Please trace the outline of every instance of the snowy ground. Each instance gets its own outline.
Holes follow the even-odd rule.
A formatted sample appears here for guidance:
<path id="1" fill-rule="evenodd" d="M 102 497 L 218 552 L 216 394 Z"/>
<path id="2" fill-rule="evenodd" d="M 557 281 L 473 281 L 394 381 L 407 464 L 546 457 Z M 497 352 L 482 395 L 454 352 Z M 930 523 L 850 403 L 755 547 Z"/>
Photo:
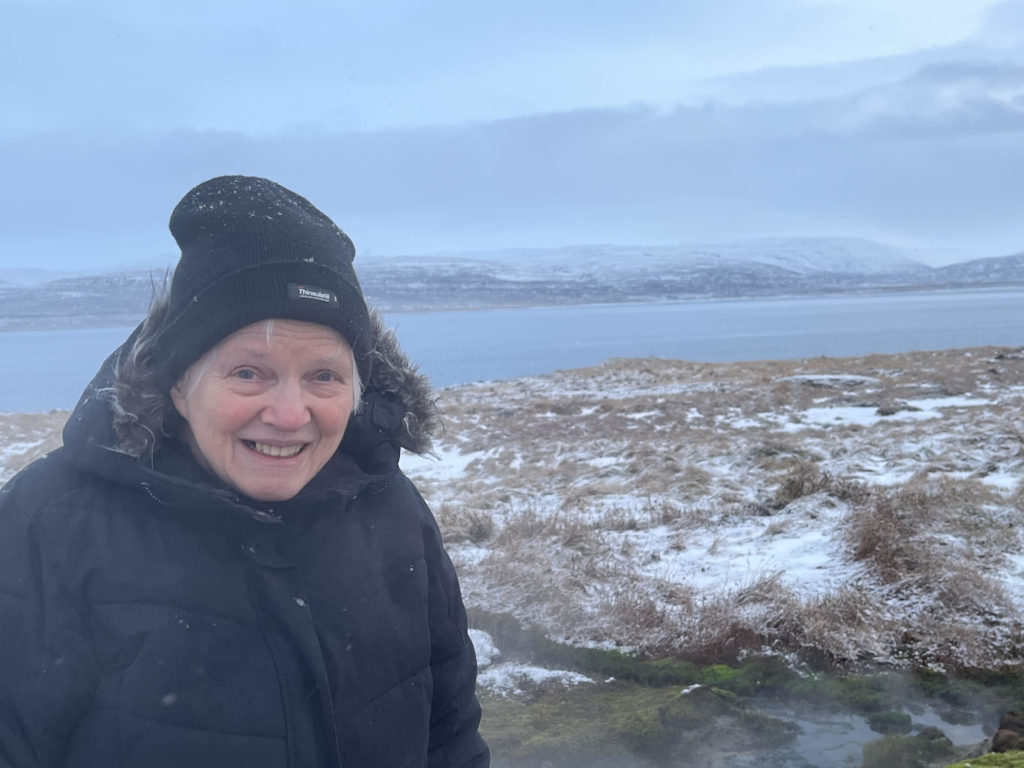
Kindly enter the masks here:
<path id="1" fill-rule="evenodd" d="M 56 410 L 48 413 L 36 414 L 22 414 L 0 413 L 0 484 L 5 482 L 22 467 L 61 444 L 60 434 L 69 412 Z"/>
<path id="2" fill-rule="evenodd" d="M 562 641 L 705 659 L 724 658 L 762 647 L 838 664 L 869 661 L 906 666 L 996 666 L 1017 661 L 1024 650 L 1024 499 L 1020 482 L 1024 460 L 1024 355 L 1020 350 L 987 348 L 858 358 L 711 364 L 653 359 L 610 361 L 602 366 L 513 381 L 486 383 L 445 390 L 439 402 L 447 427 L 436 458 L 405 457 L 403 464 L 435 509 L 461 576 L 467 605 L 493 613 L 508 613 Z"/>
<path id="3" fill-rule="evenodd" d="M 710 364 L 655 359 L 613 360 L 601 366 L 506 382 L 490 382 L 442 390 L 438 404 L 446 426 L 435 459 L 405 456 L 402 466 L 416 481 L 440 520 L 470 608 L 514 617 L 560 641 L 711 660 L 765 648 L 829 663 L 877 662 L 908 666 L 1001 666 L 1024 653 L 1024 353 L 1013 349 L 984 348 L 855 358 Z M 0 481 L 56 443 L 64 413 L 0 416 Z M 554 673 L 503 659 L 484 633 L 475 633 L 485 686 L 514 692 L 519 680 L 541 680 Z M 584 683 L 582 677 L 565 674 L 566 683 Z"/>

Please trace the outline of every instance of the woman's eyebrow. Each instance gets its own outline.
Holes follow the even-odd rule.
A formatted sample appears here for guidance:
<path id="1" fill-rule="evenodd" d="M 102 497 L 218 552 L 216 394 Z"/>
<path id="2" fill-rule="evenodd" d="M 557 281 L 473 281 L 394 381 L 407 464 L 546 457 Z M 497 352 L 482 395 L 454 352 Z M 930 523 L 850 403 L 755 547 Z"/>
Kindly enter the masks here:
<path id="1" fill-rule="evenodd" d="M 311 361 L 313 366 L 337 367 L 340 362 L 343 368 L 347 362 L 347 356 L 343 353 L 337 353 L 339 354 L 321 357 Z"/>
<path id="2" fill-rule="evenodd" d="M 237 364 L 239 357 L 243 360 L 255 358 L 261 360 L 268 358 L 270 355 L 270 350 L 257 346 L 252 347 L 242 347 L 230 353 L 231 362 Z M 314 366 L 336 366 L 340 360 L 344 364 L 347 360 L 347 356 L 342 350 L 335 354 L 321 356 L 311 360 L 310 364 Z"/>
<path id="3" fill-rule="evenodd" d="M 246 347 L 238 348 L 226 353 L 222 352 L 221 357 L 225 357 L 229 356 L 233 359 L 242 358 L 254 358 L 264 359 L 269 356 L 269 350 L 256 346 L 251 347 Z"/>

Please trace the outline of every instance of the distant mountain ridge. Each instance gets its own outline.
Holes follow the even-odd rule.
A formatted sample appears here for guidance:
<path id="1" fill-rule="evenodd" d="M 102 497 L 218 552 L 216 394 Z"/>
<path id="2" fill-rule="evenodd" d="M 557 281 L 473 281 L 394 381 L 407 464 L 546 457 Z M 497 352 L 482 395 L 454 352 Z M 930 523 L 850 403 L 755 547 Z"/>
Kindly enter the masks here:
<path id="1" fill-rule="evenodd" d="M 943 280 L 957 282 L 990 284 L 995 283 L 1011 283 L 1024 282 L 1024 252 L 1008 256 L 989 258 L 983 258 L 937 268 L 937 271 Z"/>
<path id="2" fill-rule="evenodd" d="M 867 240 L 848 238 L 775 238 L 720 245 L 677 247 L 610 246 L 606 245 L 453 253 L 428 256 L 393 256 L 359 257 L 357 267 L 365 295 L 374 306 L 386 312 L 562 304 L 660 301 L 689 299 L 817 294 L 835 292 L 962 288 L 1024 283 L 1024 252 L 1002 257 L 979 259 L 933 268 L 912 258 L 911 252 Z M 22 275 L 0 269 L 0 330 L 133 325 L 144 315 L 156 285 L 163 280 L 164 270 L 138 270 L 68 277 L 26 284 Z"/>

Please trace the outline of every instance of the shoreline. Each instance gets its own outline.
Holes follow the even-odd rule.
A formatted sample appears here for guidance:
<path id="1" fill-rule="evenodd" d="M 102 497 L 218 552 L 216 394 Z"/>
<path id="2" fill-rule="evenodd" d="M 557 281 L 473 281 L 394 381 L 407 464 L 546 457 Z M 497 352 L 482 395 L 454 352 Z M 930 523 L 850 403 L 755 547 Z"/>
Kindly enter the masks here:
<path id="1" fill-rule="evenodd" d="M 563 301 L 546 301 L 496 302 L 438 305 L 432 304 L 390 304 L 385 300 L 377 303 L 371 295 L 367 297 L 367 305 L 384 315 L 424 314 L 544 309 L 555 309 L 684 304 L 772 301 L 801 301 L 837 298 L 875 297 L 930 294 L 1013 293 L 1024 291 L 1024 282 L 992 284 L 895 285 L 891 286 L 880 285 L 797 292 L 759 292 L 724 295 L 711 293 L 689 294 L 607 301 L 593 300 L 578 301 L 568 297 Z M 143 319 L 143 314 L 123 314 L 86 316 L 76 315 L 44 315 L 28 317 L 13 317 L 0 315 L 0 333 L 44 332 L 125 328 L 131 330 Z"/>

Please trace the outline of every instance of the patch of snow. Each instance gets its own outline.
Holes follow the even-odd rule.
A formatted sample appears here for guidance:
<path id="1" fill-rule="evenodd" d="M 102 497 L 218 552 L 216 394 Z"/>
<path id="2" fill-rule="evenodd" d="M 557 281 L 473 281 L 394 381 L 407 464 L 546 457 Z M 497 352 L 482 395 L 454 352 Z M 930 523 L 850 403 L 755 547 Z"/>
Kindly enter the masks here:
<path id="1" fill-rule="evenodd" d="M 758 418 L 777 423 L 786 432 L 798 432 L 811 427 L 846 425 L 872 426 L 884 421 L 901 421 L 910 422 L 941 418 L 943 409 L 989 406 L 991 400 L 965 396 L 950 397 L 913 399 L 906 401 L 910 409 L 884 415 L 879 413 L 877 404 L 845 406 L 817 406 L 789 414 L 773 413 L 758 414 Z M 753 426 L 748 423 L 743 426 Z"/>
<path id="2" fill-rule="evenodd" d="M 664 415 L 659 411 L 642 411 L 644 412 L 628 413 L 622 415 L 626 418 L 641 420 L 648 419 L 654 417 L 659 417 Z"/>
<path id="3" fill-rule="evenodd" d="M 456 560 L 459 565 L 478 565 L 491 554 L 490 548 L 478 545 L 464 543 L 446 544 L 446 548 L 453 560 Z"/>
<path id="4" fill-rule="evenodd" d="M 416 455 L 403 451 L 400 463 L 401 469 L 407 474 L 442 482 L 456 479 L 464 474 L 471 461 L 487 457 L 487 452 L 481 451 L 462 453 L 456 447 L 441 445 L 437 445 L 434 449 L 438 457 Z"/>
<path id="5" fill-rule="evenodd" d="M 801 374 L 783 377 L 779 380 L 807 384 L 813 386 L 832 388 L 841 388 L 852 387 L 870 383 L 875 384 L 880 383 L 878 378 L 869 376 L 845 374 Z"/>
<path id="6" fill-rule="evenodd" d="M 657 540 L 649 530 L 643 540 L 637 536 L 636 550 L 642 562 L 647 551 L 658 553 L 657 558 L 648 558 L 648 565 L 638 568 L 645 576 L 670 582 L 688 584 L 700 594 L 745 589 L 762 580 L 778 578 L 779 584 L 804 597 L 822 594 L 852 579 L 862 568 L 856 564 L 842 564 L 841 543 L 835 541 L 836 525 L 848 513 L 844 507 L 829 508 L 819 499 L 808 496 L 778 514 L 693 531 L 682 537 L 672 536 L 672 543 L 681 549 L 671 549 L 664 538 Z"/>
<path id="7" fill-rule="evenodd" d="M 4 446 L 0 446 L 0 462 L 15 456 L 23 454 L 32 449 L 36 448 L 44 442 L 46 438 L 42 438 L 34 441 L 11 443 Z"/>
<path id="8" fill-rule="evenodd" d="M 504 663 L 488 667 L 478 674 L 477 685 L 503 695 L 512 695 L 522 693 L 524 686 L 553 682 L 559 683 L 567 687 L 580 684 L 595 683 L 593 679 L 575 672 L 564 670 L 553 670 L 529 664 L 513 663 Z"/>
<path id="9" fill-rule="evenodd" d="M 484 631 L 473 628 L 469 628 L 469 635 L 474 647 L 477 659 L 478 667 L 483 668 L 491 665 L 501 654 L 495 645 L 490 634 Z"/>
<path id="10" fill-rule="evenodd" d="M 907 404 L 921 409 L 931 411 L 945 408 L 970 407 L 988 405 L 991 401 L 987 399 L 977 398 L 966 396 L 951 396 L 940 398 L 928 398 L 909 400 Z"/>
<path id="11" fill-rule="evenodd" d="M 1024 552 L 1006 553 L 1007 568 L 1002 569 L 1001 580 L 1006 586 L 1007 595 L 1014 603 L 1018 611 L 1024 614 L 1024 590 L 1020 589 L 1024 581 Z"/>
<path id="12" fill-rule="evenodd" d="M 1003 470 L 989 473 L 980 478 L 982 483 L 1008 491 L 1013 491 L 1019 486 L 1024 478 L 1019 470 L 1014 471 Z"/>
<path id="13" fill-rule="evenodd" d="M 738 418 L 727 423 L 734 429 L 742 429 L 759 428 L 765 426 L 765 420 L 752 418 Z"/>

